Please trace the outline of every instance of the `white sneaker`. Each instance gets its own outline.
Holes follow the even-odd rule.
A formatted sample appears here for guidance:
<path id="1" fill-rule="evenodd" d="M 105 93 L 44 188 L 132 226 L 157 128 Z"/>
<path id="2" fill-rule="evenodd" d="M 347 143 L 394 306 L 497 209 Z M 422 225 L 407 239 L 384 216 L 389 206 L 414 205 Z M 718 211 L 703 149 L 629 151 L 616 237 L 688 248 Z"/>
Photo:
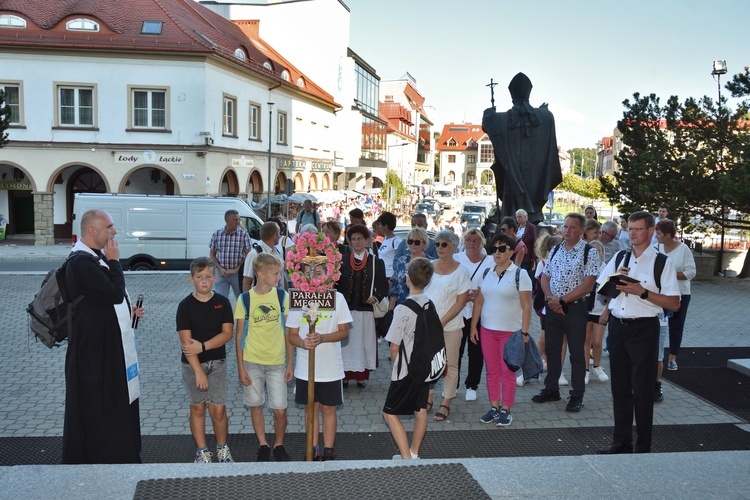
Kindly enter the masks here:
<path id="1" fill-rule="evenodd" d="M 605 382 L 609 380 L 608 376 L 604 371 L 601 366 L 594 368 L 594 373 L 598 378 L 600 382 Z"/>
<path id="2" fill-rule="evenodd" d="M 561 374 L 559 379 L 558 384 L 560 386 L 568 386 L 569 384 L 568 380 L 565 378 L 564 374 Z"/>
<path id="3" fill-rule="evenodd" d="M 234 463 L 229 447 L 226 445 L 222 447 L 217 447 L 217 458 L 220 463 Z"/>
<path id="4" fill-rule="evenodd" d="M 476 390 L 468 388 L 466 390 L 465 400 L 468 401 L 476 401 L 477 399 L 477 395 Z"/>
<path id="5" fill-rule="evenodd" d="M 523 387 L 525 383 L 525 381 L 523 375 L 519 375 L 516 380 L 516 385 L 519 387 Z"/>
<path id="6" fill-rule="evenodd" d="M 588 385 L 590 380 L 590 371 L 588 370 L 586 370 L 585 375 L 585 384 Z"/>
<path id="7" fill-rule="evenodd" d="M 196 453 L 194 463 L 211 463 L 213 454 L 206 449 L 205 450 L 201 450 Z"/>

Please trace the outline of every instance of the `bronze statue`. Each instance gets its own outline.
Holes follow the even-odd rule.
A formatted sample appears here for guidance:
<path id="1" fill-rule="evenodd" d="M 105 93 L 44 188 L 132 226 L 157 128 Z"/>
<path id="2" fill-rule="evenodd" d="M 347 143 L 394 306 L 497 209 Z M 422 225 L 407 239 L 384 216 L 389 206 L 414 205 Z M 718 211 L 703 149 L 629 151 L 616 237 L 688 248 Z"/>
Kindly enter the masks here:
<path id="1" fill-rule="evenodd" d="M 495 174 L 498 195 L 502 200 L 501 218 L 505 216 L 515 217 L 516 210 L 523 208 L 528 214 L 529 221 L 536 223 L 544 220 L 543 208 L 549 194 L 562 180 L 555 131 L 554 118 L 544 102 L 538 109 L 529 105 L 529 97 L 532 87 L 531 80 L 522 73 L 518 73 L 511 81 L 508 87 L 512 98 L 513 107 L 506 112 L 496 112 L 494 105 L 494 82 L 489 83 L 492 94 L 492 107 L 484 111 L 482 126 L 493 144 L 495 160 L 491 168 Z"/>

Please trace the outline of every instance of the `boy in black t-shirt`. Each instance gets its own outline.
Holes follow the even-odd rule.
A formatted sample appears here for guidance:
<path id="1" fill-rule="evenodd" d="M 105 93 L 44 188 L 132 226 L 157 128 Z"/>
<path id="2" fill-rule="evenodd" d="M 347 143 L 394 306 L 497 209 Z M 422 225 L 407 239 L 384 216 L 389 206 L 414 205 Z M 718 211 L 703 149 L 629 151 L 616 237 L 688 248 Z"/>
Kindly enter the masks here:
<path id="1" fill-rule="evenodd" d="M 190 268 L 190 282 L 195 286 L 195 291 L 182 300 L 178 306 L 176 317 L 176 324 L 182 346 L 182 372 L 190 398 L 190 428 L 197 446 L 195 463 L 211 463 L 213 454 L 208 451 L 205 432 L 205 411 L 207 405 L 210 414 L 216 439 L 218 461 L 224 463 L 234 462 L 227 444 L 228 424 L 225 405 L 227 381 L 225 344 L 232 339 L 233 325 L 233 311 L 228 298 L 212 291 L 215 278 L 213 261 L 206 257 L 199 257 L 192 262 Z"/>

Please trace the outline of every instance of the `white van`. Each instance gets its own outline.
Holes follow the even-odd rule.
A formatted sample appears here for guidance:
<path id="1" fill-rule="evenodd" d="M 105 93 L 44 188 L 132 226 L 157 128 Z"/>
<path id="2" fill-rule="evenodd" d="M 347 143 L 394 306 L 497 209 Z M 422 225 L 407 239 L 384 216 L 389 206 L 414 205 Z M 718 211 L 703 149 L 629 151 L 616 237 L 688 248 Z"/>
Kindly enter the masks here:
<path id="1" fill-rule="evenodd" d="M 188 269 L 191 261 L 199 256 L 210 256 L 209 244 L 212 233 L 225 225 L 224 216 L 227 210 L 237 210 L 241 218 L 241 226 L 248 231 L 254 240 L 258 240 L 262 221 L 245 202 L 237 198 L 89 193 L 75 195 L 73 211 L 72 231 L 74 245 L 80 234 L 80 221 L 84 212 L 91 209 L 100 209 L 110 213 L 117 233 L 116 239 L 120 250 L 120 260 L 124 270 L 165 270 Z"/>
<path id="2" fill-rule="evenodd" d="M 453 190 L 449 188 L 445 187 L 435 187 L 433 192 L 433 196 L 437 201 L 441 203 L 443 209 L 452 209 L 454 201 Z"/>

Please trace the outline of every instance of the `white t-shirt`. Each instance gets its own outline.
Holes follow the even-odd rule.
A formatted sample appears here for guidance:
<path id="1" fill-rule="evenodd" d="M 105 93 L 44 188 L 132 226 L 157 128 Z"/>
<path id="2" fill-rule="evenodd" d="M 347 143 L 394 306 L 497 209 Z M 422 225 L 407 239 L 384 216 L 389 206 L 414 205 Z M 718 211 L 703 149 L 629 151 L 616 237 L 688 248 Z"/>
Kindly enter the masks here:
<path id="1" fill-rule="evenodd" d="M 431 281 L 425 289 L 424 292 L 435 305 L 438 315 L 442 318 L 456 302 L 457 296 L 466 292 L 469 290 L 469 275 L 460 264 L 452 273 L 445 275 L 433 274 Z M 444 331 L 452 331 L 462 329 L 464 322 L 463 315 L 460 313 L 444 326 Z"/>
<path id="2" fill-rule="evenodd" d="M 409 307 L 399 303 L 394 310 L 393 320 L 385 338 L 388 342 L 399 345 L 404 340 L 404 349 L 407 359 L 411 359 L 411 355 L 413 348 L 417 316 Z M 406 360 L 402 360 L 400 374 L 398 370 L 398 365 L 401 352 L 397 356 L 393 361 L 391 380 L 396 381 L 403 379 L 408 373 L 408 368 Z M 427 296 L 423 294 L 411 295 L 408 298 L 413 300 L 422 307 L 429 300 Z"/>
<path id="3" fill-rule="evenodd" d="M 344 375 L 343 363 L 341 351 L 341 342 L 325 342 L 319 344 L 315 351 L 315 382 L 329 382 L 343 379 Z M 319 317 L 315 329 L 320 334 L 334 333 L 338 331 L 338 325 L 352 323 L 352 318 L 344 297 L 336 291 L 336 311 L 320 311 L 324 317 Z M 307 336 L 309 329 L 307 319 L 303 317 L 303 312 L 299 310 L 291 310 L 287 318 L 286 326 L 292 328 L 299 328 L 299 336 L 303 339 Z M 294 372 L 295 377 L 302 380 L 308 380 L 308 350 L 301 348 L 296 348 L 296 360 Z"/>
<path id="4" fill-rule="evenodd" d="M 512 263 L 500 279 L 492 267 L 481 283 L 480 288 L 484 301 L 481 316 L 481 326 L 488 329 L 509 332 L 514 332 L 520 329 L 522 325 L 522 312 L 519 291 L 531 291 L 532 287 L 531 280 L 527 272 L 522 270 L 519 274 L 519 286 L 516 290 L 516 265 Z"/>
<path id="5" fill-rule="evenodd" d="M 685 280 L 678 280 L 678 285 L 681 295 L 691 295 L 691 280 L 697 275 L 697 270 L 691 248 L 681 242 L 672 252 L 666 252 L 664 245 L 659 244 L 659 251 L 667 255 L 672 260 L 676 272 L 683 272 L 687 279 Z"/>
<path id="6" fill-rule="evenodd" d="M 454 255 L 454 259 L 461 264 L 467 272 L 470 279 L 469 290 L 475 290 L 479 287 L 485 269 L 494 267 L 494 260 L 491 256 L 484 254 L 483 259 L 476 263 L 471 262 L 464 251 Z M 473 312 L 473 302 L 468 301 L 462 312 L 464 319 L 471 319 Z"/>
<path id="7" fill-rule="evenodd" d="M 378 257 L 384 261 L 385 267 L 386 277 L 391 278 L 393 271 L 393 263 L 396 252 L 401 242 L 401 238 L 396 236 L 384 239 L 381 244 L 378 250 Z"/>

